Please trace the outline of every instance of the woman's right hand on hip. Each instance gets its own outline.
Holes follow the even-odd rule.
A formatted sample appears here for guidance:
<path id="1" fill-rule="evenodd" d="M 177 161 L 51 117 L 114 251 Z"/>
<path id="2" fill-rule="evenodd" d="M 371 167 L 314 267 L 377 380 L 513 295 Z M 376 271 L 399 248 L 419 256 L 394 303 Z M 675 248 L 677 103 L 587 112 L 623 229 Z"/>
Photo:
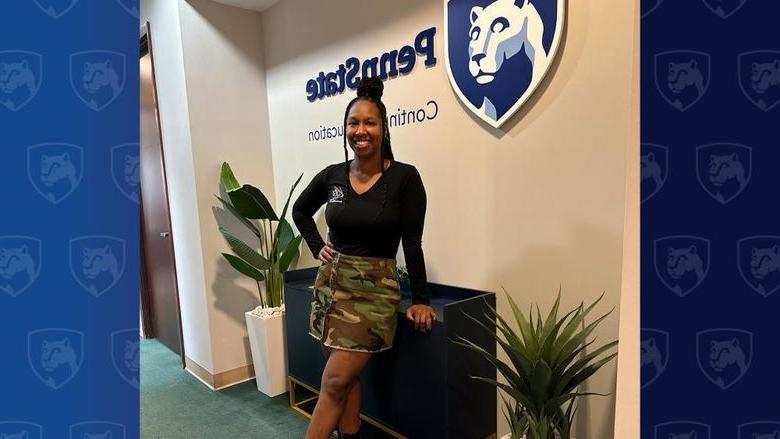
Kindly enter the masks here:
<path id="1" fill-rule="evenodd" d="M 318 259 L 323 262 L 332 262 L 335 256 L 336 251 L 332 244 L 333 243 L 328 242 L 320 251 L 318 255 Z"/>

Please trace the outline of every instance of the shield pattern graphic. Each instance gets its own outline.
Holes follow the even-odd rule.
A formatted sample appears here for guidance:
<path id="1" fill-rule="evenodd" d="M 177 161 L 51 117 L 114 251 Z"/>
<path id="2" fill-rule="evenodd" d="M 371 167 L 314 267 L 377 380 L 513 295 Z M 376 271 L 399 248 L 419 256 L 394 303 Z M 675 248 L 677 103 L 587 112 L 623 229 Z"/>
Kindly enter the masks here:
<path id="1" fill-rule="evenodd" d="M 738 426 L 738 439 L 780 439 L 780 422 L 776 421 L 765 421 L 756 421 L 742 424 Z"/>
<path id="2" fill-rule="evenodd" d="M 11 111 L 18 111 L 29 103 L 36 95 L 41 87 L 43 68 L 42 56 L 34 52 L 18 50 L 0 51 L 0 106 Z"/>
<path id="3" fill-rule="evenodd" d="M 140 200 L 140 188 L 139 143 L 128 143 L 115 146 L 111 148 L 111 173 L 113 181 L 119 190 L 128 198 L 138 204 Z"/>
<path id="4" fill-rule="evenodd" d="M 641 14 L 641 18 L 643 19 L 649 15 L 659 7 L 664 0 L 640 0 Z"/>
<path id="5" fill-rule="evenodd" d="M 702 0 L 705 6 L 713 13 L 719 17 L 725 19 L 737 12 L 746 2 L 746 0 Z"/>
<path id="6" fill-rule="evenodd" d="M 34 4 L 47 15 L 52 18 L 57 19 L 61 17 L 71 10 L 78 2 L 80 0 L 33 0 Z"/>
<path id="7" fill-rule="evenodd" d="M 27 171 L 28 179 L 35 190 L 45 199 L 53 204 L 58 204 L 72 194 L 79 186 L 82 180 L 84 168 L 84 153 L 82 147 L 66 143 L 44 143 L 27 147 Z"/>
<path id="8" fill-rule="evenodd" d="M 42 425 L 25 421 L 2 421 L 0 424 L 0 438 L 6 438 L 11 439 L 15 438 L 32 439 L 42 439 L 43 433 L 43 429 Z"/>
<path id="9" fill-rule="evenodd" d="M 139 18 L 140 14 L 139 10 L 140 10 L 139 0 L 117 0 L 118 4 L 128 13 L 135 18 Z"/>
<path id="10" fill-rule="evenodd" d="M 72 89 L 76 95 L 86 106 L 95 111 L 101 111 L 114 101 L 121 94 L 126 82 L 126 59 L 124 54 L 114 51 L 95 50 L 74 53 L 70 57 L 70 80 Z"/>
<path id="11" fill-rule="evenodd" d="M 738 79 L 740 88 L 746 98 L 755 106 L 765 112 L 772 110 L 780 103 L 780 51 L 772 50 L 763 50 L 742 53 L 738 57 Z"/>
<path id="12" fill-rule="evenodd" d="M 84 333 L 66 328 L 46 328 L 28 332 L 28 363 L 37 378 L 52 389 L 57 390 L 61 388 L 75 377 L 83 363 Z"/>
<path id="13" fill-rule="evenodd" d="M 741 379 L 747 372 L 751 364 L 753 352 L 753 337 L 751 332 L 739 329 L 729 328 L 712 328 L 697 333 L 696 341 L 697 351 L 697 362 L 701 371 L 709 381 L 724 390 L 729 388 Z"/>
<path id="14" fill-rule="evenodd" d="M 668 332 L 656 329 L 646 328 L 642 328 L 640 334 L 640 342 L 641 352 L 640 356 L 641 364 L 640 370 L 641 388 L 646 387 L 659 378 L 665 369 L 669 361 L 670 343 L 670 335 Z"/>
<path id="15" fill-rule="evenodd" d="M 688 110 L 705 95 L 710 83 L 710 55 L 703 52 L 690 50 L 677 50 L 658 53 L 655 57 L 655 82 L 657 90 L 670 105 L 681 112 Z"/>
<path id="16" fill-rule="evenodd" d="M 692 421 L 673 421 L 654 425 L 654 439 L 710 439 L 711 428 L 708 424 Z"/>
<path id="17" fill-rule="evenodd" d="M 69 439 L 82 439 L 86 438 L 93 439 L 126 439 L 126 429 L 124 425 L 118 423 L 106 421 L 90 421 L 70 425 L 69 430 Z"/>
<path id="18" fill-rule="evenodd" d="M 40 239 L 27 236 L 8 235 L 0 237 L 0 290 L 12 297 L 17 297 L 30 287 L 38 277 L 41 269 L 42 253 L 42 243 Z"/>
<path id="19" fill-rule="evenodd" d="M 723 205 L 729 203 L 745 190 L 749 183 L 752 173 L 752 148 L 745 145 L 730 143 L 713 143 L 696 147 L 696 173 L 698 181 L 703 189 L 714 199 Z"/>
<path id="20" fill-rule="evenodd" d="M 669 163 L 669 151 L 668 147 L 651 143 L 642 143 L 640 160 L 641 166 L 641 201 L 645 202 L 660 191 L 668 177 Z"/>
<path id="21" fill-rule="evenodd" d="M 663 284 L 672 292 L 681 297 L 685 297 L 701 284 L 708 274 L 710 265 L 710 240 L 701 237 L 686 235 L 676 235 L 655 239 L 654 244 L 654 260 L 655 272 Z"/>
<path id="22" fill-rule="evenodd" d="M 743 280 L 755 291 L 763 297 L 767 297 L 776 292 L 780 287 L 780 236 L 766 235 L 760 235 L 739 239 L 737 245 L 737 256 L 739 272 Z"/>
<path id="23" fill-rule="evenodd" d="M 444 0 L 445 34 L 445 54 L 448 75 L 451 85 L 462 104 L 481 120 L 495 128 L 500 127 L 520 108 L 539 87 L 556 57 L 564 28 L 566 9 L 566 0 L 448 0 Z"/>
<path id="24" fill-rule="evenodd" d="M 111 340 L 112 362 L 115 369 L 122 378 L 129 384 L 135 388 L 139 388 L 140 351 L 139 346 L 139 328 L 131 328 L 117 331 L 111 333 Z"/>
<path id="25" fill-rule="evenodd" d="M 99 297 L 116 285 L 122 276 L 126 263 L 126 241 L 120 238 L 109 236 L 92 235 L 71 239 L 69 245 L 70 268 L 72 276 L 81 287 L 95 297 Z"/>

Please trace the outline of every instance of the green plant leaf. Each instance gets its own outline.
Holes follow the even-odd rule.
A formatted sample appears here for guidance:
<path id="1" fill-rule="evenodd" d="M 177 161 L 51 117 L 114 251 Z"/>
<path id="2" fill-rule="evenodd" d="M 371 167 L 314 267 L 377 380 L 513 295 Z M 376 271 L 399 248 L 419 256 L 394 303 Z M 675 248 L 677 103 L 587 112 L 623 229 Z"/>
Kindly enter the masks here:
<path id="1" fill-rule="evenodd" d="M 284 219 L 285 219 L 291 197 L 296 187 L 299 183 L 302 177 L 303 177 L 303 173 L 302 173 L 295 182 L 292 186 L 289 192 L 287 199 L 285 203 L 281 214 L 279 218 L 283 220 Z"/>
<path id="2" fill-rule="evenodd" d="M 237 211 L 243 216 L 250 219 L 267 219 L 273 221 L 279 220 L 267 199 L 260 189 L 246 184 L 241 187 L 227 192 L 231 202 Z"/>
<path id="3" fill-rule="evenodd" d="M 582 382 L 572 382 L 572 378 L 580 371 L 586 367 L 590 362 L 603 353 L 617 345 L 619 341 L 613 341 L 598 348 L 592 352 L 586 355 L 581 359 L 572 365 L 560 378 L 554 393 L 562 393 L 571 389 L 579 385 Z"/>
<path id="4" fill-rule="evenodd" d="M 298 248 L 303 237 L 299 235 L 291 240 L 286 247 L 282 255 L 279 260 L 279 269 L 280 273 L 286 272 L 292 260 L 297 253 L 298 252 Z"/>
<path id="5" fill-rule="evenodd" d="M 506 384 L 497 381 L 492 379 L 482 377 L 474 376 L 470 378 L 487 383 L 500 388 L 519 403 L 531 411 L 535 409 L 535 405 L 533 401 L 527 398 L 523 393 L 512 387 Z"/>
<path id="6" fill-rule="evenodd" d="M 250 221 L 246 218 L 239 214 L 237 210 L 227 201 L 216 195 L 215 196 L 222 204 L 224 208 L 230 212 L 241 222 L 247 227 L 263 242 L 264 240 L 264 236 L 258 228 Z"/>
<path id="7" fill-rule="evenodd" d="M 220 182 L 227 193 L 240 187 L 240 185 L 227 162 L 223 162 L 221 169 Z"/>
<path id="8" fill-rule="evenodd" d="M 538 344 L 534 332 L 525 316 L 523 314 L 519 309 L 517 305 L 506 290 L 504 290 L 520 330 L 520 334 L 524 342 L 526 347 L 531 355 L 535 355 L 538 351 Z"/>
<path id="9" fill-rule="evenodd" d="M 520 376 L 508 365 L 493 355 L 489 353 L 479 346 L 468 340 L 460 336 L 457 337 L 462 340 L 461 342 L 453 341 L 454 343 L 478 353 L 488 360 L 492 364 L 493 364 L 504 377 L 512 386 L 521 390 L 525 389 L 529 390 L 526 384 Z"/>
<path id="10" fill-rule="evenodd" d="M 238 257 L 227 253 L 221 253 L 227 260 L 233 268 L 245 275 L 257 281 L 262 281 L 265 279 L 263 273 L 262 273 Z"/>
<path id="11" fill-rule="evenodd" d="M 282 254 L 292 240 L 294 236 L 292 235 L 294 234 L 291 226 L 286 220 L 282 218 L 279 222 L 277 227 L 275 231 L 275 247 L 276 253 L 280 258 Z"/>
<path id="12" fill-rule="evenodd" d="M 591 376 L 597 371 L 605 364 L 610 361 L 617 356 L 617 351 L 603 358 L 595 363 L 589 365 L 585 367 L 571 378 L 567 386 L 570 390 L 574 388 L 581 383 Z"/>
<path id="13" fill-rule="evenodd" d="M 226 240 L 231 249 L 243 260 L 255 268 L 260 270 L 267 269 L 270 267 L 269 261 L 248 245 L 235 236 L 225 228 L 219 226 L 219 230 Z"/>

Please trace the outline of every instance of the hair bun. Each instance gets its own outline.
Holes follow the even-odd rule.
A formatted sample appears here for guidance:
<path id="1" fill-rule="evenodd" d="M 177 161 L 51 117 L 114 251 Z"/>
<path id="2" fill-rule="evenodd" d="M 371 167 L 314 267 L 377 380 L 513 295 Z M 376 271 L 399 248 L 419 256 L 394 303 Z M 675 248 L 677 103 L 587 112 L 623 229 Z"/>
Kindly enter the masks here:
<path id="1" fill-rule="evenodd" d="M 376 77 L 363 77 L 360 82 L 357 89 L 357 97 L 366 97 L 373 98 L 378 100 L 382 98 L 383 93 L 384 85 L 380 79 Z"/>

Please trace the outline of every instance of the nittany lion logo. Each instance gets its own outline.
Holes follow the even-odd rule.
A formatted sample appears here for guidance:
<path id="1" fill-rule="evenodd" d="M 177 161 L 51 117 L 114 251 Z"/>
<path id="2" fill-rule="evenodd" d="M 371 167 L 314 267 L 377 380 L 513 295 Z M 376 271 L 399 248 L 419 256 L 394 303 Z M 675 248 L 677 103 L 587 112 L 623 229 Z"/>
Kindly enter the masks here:
<path id="1" fill-rule="evenodd" d="M 42 439 L 42 425 L 24 421 L 4 421 L 0 423 L 0 439 Z"/>
<path id="2" fill-rule="evenodd" d="M 710 433 L 711 429 L 709 425 L 692 421 L 675 421 L 655 425 L 654 430 L 654 439 L 710 439 Z"/>
<path id="3" fill-rule="evenodd" d="M 540 84 L 556 55 L 562 33 L 565 14 L 565 0 L 444 0 L 445 16 L 447 67 L 451 84 L 462 103 L 481 119 L 496 128 L 500 126 L 518 110 Z"/>
<path id="4" fill-rule="evenodd" d="M 671 51 L 659 53 L 655 57 L 655 80 L 657 89 L 666 101 L 679 111 L 686 111 L 703 97 L 710 83 L 710 55 L 700 52 L 683 50 L 681 51 Z"/>
<path id="5" fill-rule="evenodd" d="M 17 111 L 29 103 L 36 95 L 40 89 L 42 78 L 42 58 L 40 54 L 27 51 L 0 51 L 0 106 L 12 111 Z"/>
<path id="6" fill-rule="evenodd" d="M 126 245 L 123 239 L 107 236 L 85 236 L 70 240 L 70 266 L 71 272 L 76 281 L 88 292 L 97 298 L 117 284 L 124 271 L 126 259 Z"/>
<path id="7" fill-rule="evenodd" d="M 27 290 L 39 276 L 41 267 L 41 240 L 27 236 L 0 236 L 0 290 L 14 298 Z"/>
<path id="8" fill-rule="evenodd" d="M 140 14 L 139 12 L 140 8 L 140 0 L 117 0 L 118 4 L 127 12 L 135 18 L 139 18 Z"/>
<path id="9" fill-rule="evenodd" d="M 135 203 L 139 203 L 140 197 L 140 188 L 139 143 L 129 143 L 115 146 L 111 150 L 111 166 L 112 178 L 119 191 Z"/>
<path id="10" fill-rule="evenodd" d="M 763 297 L 767 297 L 780 289 L 780 236 L 763 235 L 744 238 L 738 241 L 738 262 L 740 275 L 749 286 Z"/>
<path id="11" fill-rule="evenodd" d="M 729 17 L 735 13 L 745 4 L 746 0 L 702 0 L 705 6 L 712 12 L 719 17 L 724 19 Z"/>
<path id="12" fill-rule="evenodd" d="M 51 18 L 58 19 L 72 9 L 78 2 L 78 0 L 33 0 L 38 7 Z"/>
<path id="13" fill-rule="evenodd" d="M 72 439 L 126 439 L 126 429 L 124 425 L 118 423 L 105 421 L 91 421 L 71 425 L 69 429 L 70 433 L 69 438 Z"/>
<path id="14" fill-rule="evenodd" d="M 654 240 L 654 253 L 655 271 L 663 284 L 678 296 L 683 297 L 689 294 L 702 283 L 708 273 L 710 262 L 710 241 L 700 237 L 679 235 L 681 236 L 670 236 Z"/>
<path id="15" fill-rule="evenodd" d="M 64 143 L 45 143 L 29 147 L 27 151 L 27 165 L 28 179 L 37 192 L 45 199 L 54 204 L 60 203 L 77 189 L 83 177 L 83 147 Z"/>
<path id="16" fill-rule="evenodd" d="M 28 337 L 28 362 L 34 373 L 42 382 L 51 388 L 57 390 L 70 381 L 78 372 L 82 364 L 84 356 L 83 347 L 84 333 L 75 330 L 59 328 L 48 328 L 29 332 Z"/>
<path id="17" fill-rule="evenodd" d="M 82 102 L 95 111 L 100 111 L 110 104 L 119 96 L 123 89 L 126 81 L 126 69 L 125 54 L 111 51 L 86 51 L 72 54 L 70 58 L 70 77 L 72 89 Z"/>
<path id="18" fill-rule="evenodd" d="M 640 0 L 641 14 L 641 18 L 643 19 L 649 15 L 659 7 L 664 0 Z"/>
<path id="19" fill-rule="evenodd" d="M 776 421 L 755 421 L 739 425 L 738 430 L 738 439 L 780 439 L 780 422 Z"/>
<path id="20" fill-rule="evenodd" d="M 640 352 L 641 367 L 640 369 L 641 387 L 643 388 L 655 381 L 663 372 L 667 365 L 669 359 L 670 345 L 670 337 L 668 332 L 655 329 L 641 328 L 640 343 L 641 354 Z"/>
<path id="21" fill-rule="evenodd" d="M 743 145 L 728 143 L 716 143 L 696 147 L 696 156 L 697 178 L 702 188 L 714 199 L 723 205 L 733 200 L 746 189 L 750 180 L 752 171 L 752 151 L 750 147 Z"/>
<path id="22" fill-rule="evenodd" d="M 133 387 L 139 388 L 140 353 L 139 344 L 139 328 L 132 328 L 130 329 L 116 331 L 111 334 L 112 363 L 115 369 L 121 377 Z"/>
<path id="23" fill-rule="evenodd" d="M 640 159 L 641 197 L 642 202 L 646 201 L 658 192 L 663 187 L 668 175 L 669 163 L 669 151 L 667 147 L 655 144 L 647 143 L 642 143 Z"/>
<path id="24" fill-rule="evenodd" d="M 697 332 L 697 361 L 700 369 L 709 381 L 722 389 L 728 389 L 743 377 L 750 367 L 753 352 L 752 333 L 740 329 L 728 328 L 715 328 Z"/>
<path id="25" fill-rule="evenodd" d="M 763 111 L 770 111 L 780 103 L 780 51 L 773 51 L 765 50 L 748 52 L 740 54 L 738 58 L 739 84 L 744 96 L 755 106 Z"/>

